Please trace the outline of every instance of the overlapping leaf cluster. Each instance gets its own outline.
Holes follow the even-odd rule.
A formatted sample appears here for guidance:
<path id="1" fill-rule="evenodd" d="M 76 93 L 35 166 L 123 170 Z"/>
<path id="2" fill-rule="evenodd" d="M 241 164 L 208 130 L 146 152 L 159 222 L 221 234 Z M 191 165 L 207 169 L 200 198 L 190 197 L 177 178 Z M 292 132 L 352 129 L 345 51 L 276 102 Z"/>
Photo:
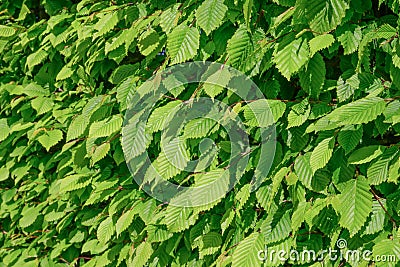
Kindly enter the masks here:
<path id="1" fill-rule="evenodd" d="M 0 3 L 0 245 L 0 258 L 2 266 L 52 266 L 56 265 L 103 266 L 249 266 L 285 264 L 276 258 L 262 263 L 256 253 L 267 246 L 272 249 L 313 249 L 317 251 L 334 247 L 339 237 L 348 240 L 348 249 L 369 250 L 375 255 L 395 255 L 400 261 L 400 193 L 398 181 L 400 174 L 400 79 L 399 0 L 275 0 L 271 1 L 227 0 L 185 1 L 181 3 L 163 1 L 15 0 Z M 145 194 L 133 180 L 125 163 L 121 142 L 123 116 L 132 91 L 153 74 L 169 66 L 192 60 L 207 60 L 225 63 L 249 75 L 264 93 L 271 108 L 277 131 L 277 150 L 271 171 L 257 191 L 251 193 L 249 181 L 259 157 L 257 146 L 261 141 L 257 128 L 273 123 L 257 102 L 247 104 L 219 86 L 180 87 L 157 105 L 148 122 L 152 143 L 146 145 L 159 169 L 175 182 L 200 184 L 219 179 L 218 166 L 224 166 L 230 145 L 222 128 L 206 119 L 198 119 L 187 125 L 182 136 L 187 157 L 197 157 L 200 138 L 211 137 L 217 144 L 219 156 L 212 151 L 205 151 L 212 163 L 206 174 L 184 174 L 168 163 L 159 148 L 160 133 L 168 113 L 183 100 L 193 96 L 208 96 L 228 104 L 243 119 L 254 146 L 247 172 L 236 187 L 222 200 L 204 207 L 181 208 L 158 202 Z M 327 255 L 323 260 L 324 266 L 367 266 L 368 261 L 331 261 Z M 398 262 L 384 262 L 377 266 L 395 266 Z M 228 83 L 230 76 L 222 76 L 222 82 Z M 286 264 L 301 264 L 288 260 Z"/>

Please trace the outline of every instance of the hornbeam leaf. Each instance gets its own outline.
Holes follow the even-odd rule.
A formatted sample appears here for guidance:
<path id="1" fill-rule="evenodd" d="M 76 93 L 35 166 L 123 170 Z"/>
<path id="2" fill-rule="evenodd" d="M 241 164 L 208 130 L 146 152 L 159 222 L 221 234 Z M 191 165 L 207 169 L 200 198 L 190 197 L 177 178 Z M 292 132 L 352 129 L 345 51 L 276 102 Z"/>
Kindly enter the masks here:
<path id="1" fill-rule="evenodd" d="M 49 53 L 41 48 L 34 53 L 28 56 L 26 60 L 26 64 L 29 70 L 32 70 L 33 67 L 40 64 L 47 58 L 48 54 Z"/>
<path id="2" fill-rule="evenodd" d="M 45 132 L 45 133 L 38 137 L 38 140 L 47 151 L 52 147 L 62 140 L 63 136 L 62 131 L 57 129 L 54 130 L 48 131 Z"/>
<path id="3" fill-rule="evenodd" d="M 338 207 L 338 211 L 340 215 L 340 219 L 339 223 L 344 227 L 348 229 L 350 233 L 350 237 L 353 237 L 361 228 L 363 226 L 372 210 L 372 195 L 369 191 L 369 185 L 366 179 L 362 176 L 358 176 L 358 177 L 347 182 L 342 192 L 339 196 L 340 203 Z"/>
<path id="4" fill-rule="evenodd" d="M 94 26 L 94 28 L 98 31 L 94 34 L 93 39 L 94 39 L 100 36 L 102 36 L 113 29 L 117 24 L 119 20 L 117 11 L 113 11 L 107 13 L 101 18 L 99 20 Z"/>
<path id="5" fill-rule="evenodd" d="M 347 31 L 338 37 L 338 39 L 342 45 L 344 49 L 344 54 L 347 55 L 352 53 L 356 51 L 360 43 L 362 38 L 362 34 L 361 29 L 359 26 L 358 28 L 356 28 L 354 32 L 348 31 Z"/>
<path id="6" fill-rule="evenodd" d="M 329 31 L 333 29 L 339 25 L 344 17 L 349 6 L 344 0 L 308 0 L 303 2 L 305 2 L 306 8 L 305 12 L 307 17 L 309 21 L 309 24 L 312 30 L 319 33 L 324 33 Z"/>
<path id="7" fill-rule="evenodd" d="M 342 106 L 334 110 L 329 114 L 319 119 L 313 126 L 313 130 L 315 129 L 316 131 L 332 129 L 342 125 L 347 125 L 368 123 L 369 122 L 376 119 L 385 109 L 386 105 L 385 101 L 381 98 L 377 97 L 366 97 Z"/>
<path id="8" fill-rule="evenodd" d="M 196 11 L 196 15 L 197 23 L 205 32 L 208 35 L 214 30 L 221 25 L 224 18 L 225 14 L 228 9 L 223 0 L 205 0 L 199 7 Z"/>
<path id="9" fill-rule="evenodd" d="M 2 118 L 1 120 L 0 118 L 0 141 L 1 141 L 5 140 L 10 133 L 10 128 L 7 122 L 7 120 L 6 118 Z"/>
<path id="10" fill-rule="evenodd" d="M 37 115 L 40 115 L 47 112 L 51 110 L 54 104 L 54 103 L 50 98 L 46 97 L 38 97 L 34 99 L 31 102 L 32 107 L 37 111 Z"/>
<path id="11" fill-rule="evenodd" d="M 112 219 L 112 217 L 107 217 L 106 219 L 101 222 L 97 229 L 97 237 L 100 243 L 105 243 L 109 241 L 114 233 L 115 229 Z"/>
<path id="12" fill-rule="evenodd" d="M 226 62 L 236 68 L 239 68 L 241 64 L 242 64 L 253 49 L 251 41 L 251 39 L 247 30 L 242 24 L 236 31 L 230 40 L 228 41 L 226 51 L 227 49 L 228 58 L 228 62 Z"/>
<path id="13" fill-rule="evenodd" d="M 326 48 L 330 47 L 335 41 L 335 39 L 333 35 L 329 34 L 322 34 L 324 35 L 319 35 L 315 37 L 309 41 L 310 51 L 310 56 L 312 57 L 319 51 Z"/>
<path id="14" fill-rule="evenodd" d="M 371 184 L 376 184 L 374 185 L 380 184 L 384 182 L 388 179 L 390 162 L 399 154 L 399 149 L 394 146 L 392 146 L 384 151 L 382 155 L 377 158 L 377 160 L 371 163 L 367 170 L 367 177 Z M 374 154 L 370 156 L 370 157 L 376 154 L 381 152 L 381 150 L 377 150 Z"/>
<path id="15" fill-rule="evenodd" d="M 348 163 L 353 164 L 361 164 L 366 163 L 371 161 L 382 154 L 384 150 L 383 146 L 376 145 L 372 145 L 370 146 L 366 146 L 359 149 L 355 151 L 350 155 L 348 159 Z"/>
<path id="16" fill-rule="evenodd" d="M 338 143 L 342 146 L 346 153 L 347 154 L 357 146 L 360 142 L 362 137 L 363 131 L 363 129 L 361 125 L 356 126 L 350 125 L 349 125 L 342 128 L 338 135 Z"/>
<path id="17" fill-rule="evenodd" d="M 291 76 L 296 73 L 308 62 L 309 58 L 309 49 L 307 40 L 303 38 L 299 38 L 292 41 L 292 38 L 286 38 L 286 41 L 283 42 L 276 46 L 276 51 L 275 49 L 273 60 L 276 65 L 278 69 L 284 77 L 290 80 Z"/>
<path id="18" fill-rule="evenodd" d="M 250 103 L 243 107 L 244 115 L 246 120 L 245 123 L 250 126 L 265 127 L 269 126 L 278 121 L 279 117 L 280 119 L 285 112 L 286 106 L 282 101 L 277 100 L 273 100 L 267 99 L 269 100 L 257 100 Z"/>
<path id="19" fill-rule="evenodd" d="M 145 56 L 147 56 L 149 55 L 158 47 L 159 43 L 159 37 L 156 31 L 152 29 L 150 29 L 144 33 L 140 38 L 138 44 L 139 49 L 141 53 Z"/>
<path id="20" fill-rule="evenodd" d="M 122 120 L 121 116 L 115 115 L 113 117 L 101 121 L 95 122 L 90 126 L 89 133 L 89 138 L 109 137 L 110 136 L 114 133 L 121 130 L 123 120 Z"/>
<path id="21" fill-rule="evenodd" d="M 0 25 L 0 37 L 9 37 L 15 34 L 16 30 L 15 28 L 3 25 Z"/>
<path id="22" fill-rule="evenodd" d="M 247 28 L 250 29 L 251 16 L 253 5 L 253 0 L 245 0 L 243 7 L 243 11 L 246 24 Z"/>
<path id="23" fill-rule="evenodd" d="M 134 218 L 137 213 L 137 210 L 133 208 L 124 213 L 117 221 L 116 226 L 116 230 L 117 236 L 120 236 L 122 232 L 126 230 L 132 223 Z"/>
<path id="24" fill-rule="evenodd" d="M 310 165 L 314 174 L 316 170 L 323 168 L 327 164 L 331 157 L 333 152 L 334 145 L 334 141 L 335 141 L 334 137 L 330 137 L 323 140 L 316 146 L 311 155 L 310 161 Z"/>
<path id="25" fill-rule="evenodd" d="M 317 98 L 319 95 L 325 81 L 326 69 L 325 63 L 322 56 L 318 53 L 311 58 L 306 67 L 306 70 L 299 73 L 300 83 L 304 90 L 309 93 L 312 97 Z"/>
<path id="26" fill-rule="evenodd" d="M 95 148 L 95 150 L 91 156 L 92 158 L 92 165 L 102 159 L 106 156 L 110 149 L 110 144 L 111 143 L 108 142 L 104 143 Z"/>
<path id="27" fill-rule="evenodd" d="M 171 31 L 167 36 L 167 48 L 169 55 L 171 59 L 171 64 L 178 64 L 193 58 L 197 53 L 199 46 L 199 41 L 200 35 L 198 30 L 194 27 L 190 27 L 184 24 L 181 24 Z"/>
<path id="28" fill-rule="evenodd" d="M 311 184 L 313 175 L 313 169 L 311 168 L 310 161 L 310 153 L 306 153 L 308 154 L 297 156 L 294 166 L 294 168 L 299 180 L 308 188 L 311 188 Z"/>
<path id="29" fill-rule="evenodd" d="M 365 231 L 365 233 L 362 233 L 367 235 L 376 233 L 380 231 L 384 228 L 385 216 L 385 211 L 382 207 L 381 204 L 386 207 L 386 200 L 381 198 L 379 201 L 375 200 L 374 199 L 373 204 L 371 218 L 366 226 Z"/>
<path id="30" fill-rule="evenodd" d="M 153 249 L 151 244 L 145 241 L 141 243 L 140 243 L 135 250 L 135 256 L 133 257 L 133 261 L 127 266 L 145 266 L 147 261 L 149 260 L 153 252 Z"/>
<path id="31" fill-rule="evenodd" d="M 181 14 L 178 9 L 181 5 L 182 4 L 178 3 L 171 7 L 161 13 L 160 20 L 160 25 L 164 32 L 169 33 L 177 24 L 179 18 Z"/>
<path id="32" fill-rule="evenodd" d="M 235 250 L 232 257 L 233 257 L 232 267 L 251 267 L 260 265 L 260 261 L 258 257 L 258 251 L 264 250 L 264 238 L 261 233 L 255 232 L 241 241 Z"/>

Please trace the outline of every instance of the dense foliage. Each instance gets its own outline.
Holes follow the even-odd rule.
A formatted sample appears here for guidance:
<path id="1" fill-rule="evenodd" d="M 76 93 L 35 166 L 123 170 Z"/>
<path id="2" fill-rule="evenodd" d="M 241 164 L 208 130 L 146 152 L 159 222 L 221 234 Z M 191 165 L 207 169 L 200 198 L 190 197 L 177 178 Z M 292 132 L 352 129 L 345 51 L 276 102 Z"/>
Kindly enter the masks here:
<path id="1" fill-rule="evenodd" d="M 400 176 L 400 79 L 399 0 L 215 0 L 174 2 L 166 1 L 13 0 L 0 2 L 0 266 L 52 266 L 65 264 L 91 266 L 205 266 L 312 265 L 321 263 L 285 261 L 261 261 L 257 254 L 266 247 L 285 250 L 310 248 L 317 251 L 334 247 L 338 239 L 346 239 L 348 249 L 371 250 L 374 255 L 396 255 L 395 262 L 378 262 L 377 266 L 395 266 L 400 259 L 400 193 L 398 180 Z M 205 96 L 230 104 L 246 125 L 253 147 L 246 173 L 235 187 L 221 200 L 206 206 L 182 208 L 159 202 L 142 191 L 134 181 L 126 165 L 121 144 L 121 130 L 127 103 L 135 89 L 155 73 L 175 64 L 195 60 L 215 61 L 229 65 L 247 74 L 260 88 L 269 102 L 276 123 L 277 139 L 275 158 L 270 172 L 256 192 L 251 192 L 249 181 L 259 156 L 257 146 L 262 141 L 258 132 L 259 124 L 249 106 L 223 88 L 216 86 L 188 86 L 180 88 L 158 103 L 151 118 L 152 145 L 146 144 L 157 162 L 172 181 L 182 183 L 218 178 L 217 167 L 223 165 L 230 146 L 224 130 L 206 119 L 200 119 L 188 125 L 184 134 L 187 152 L 192 157 L 198 157 L 198 143 L 206 136 L 214 140 L 220 150 L 206 173 L 190 174 L 175 169 L 164 162 L 158 144 L 165 116 L 178 103 L 193 96 Z M 326 266 L 368 266 L 368 261 L 332 260 L 327 256 L 321 259 Z M 265 110 L 256 109 L 260 117 Z"/>

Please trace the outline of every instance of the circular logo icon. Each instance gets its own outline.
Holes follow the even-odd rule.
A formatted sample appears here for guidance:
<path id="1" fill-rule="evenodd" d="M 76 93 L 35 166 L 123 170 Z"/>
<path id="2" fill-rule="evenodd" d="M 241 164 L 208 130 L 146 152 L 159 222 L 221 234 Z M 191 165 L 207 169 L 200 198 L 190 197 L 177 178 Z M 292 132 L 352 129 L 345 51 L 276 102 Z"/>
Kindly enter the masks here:
<path id="1" fill-rule="evenodd" d="M 239 71 L 226 65 L 209 62 L 191 62 L 172 66 L 156 74 L 139 86 L 134 88 L 128 102 L 122 132 L 122 147 L 127 165 L 136 183 L 148 194 L 158 200 L 175 206 L 188 207 L 202 206 L 220 201 L 242 178 L 244 183 L 250 183 L 252 192 L 259 187 L 268 174 L 274 159 L 276 136 L 273 114 L 263 94 L 251 79 Z M 214 98 L 224 93 L 222 97 Z"/>
<path id="2" fill-rule="evenodd" d="M 345 239 L 339 238 L 336 243 L 336 244 L 339 249 L 343 249 L 347 247 L 347 241 Z"/>

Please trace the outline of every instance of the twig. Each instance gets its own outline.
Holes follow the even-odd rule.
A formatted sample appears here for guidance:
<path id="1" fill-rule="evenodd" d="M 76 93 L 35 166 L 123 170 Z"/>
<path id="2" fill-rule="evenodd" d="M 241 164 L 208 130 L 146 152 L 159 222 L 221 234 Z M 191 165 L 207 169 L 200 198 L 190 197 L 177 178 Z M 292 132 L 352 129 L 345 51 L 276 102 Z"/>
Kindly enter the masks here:
<path id="1" fill-rule="evenodd" d="M 370 192 L 374 195 L 374 197 L 378 202 L 389 218 L 390 220 L 393 224 L 394 228 L 397 228 L 396 223 L 396 222 L 393 218 L 389 213 L 380 200 L 380 198 L 375 192 L 372 188 L 370 188 Z"/>

